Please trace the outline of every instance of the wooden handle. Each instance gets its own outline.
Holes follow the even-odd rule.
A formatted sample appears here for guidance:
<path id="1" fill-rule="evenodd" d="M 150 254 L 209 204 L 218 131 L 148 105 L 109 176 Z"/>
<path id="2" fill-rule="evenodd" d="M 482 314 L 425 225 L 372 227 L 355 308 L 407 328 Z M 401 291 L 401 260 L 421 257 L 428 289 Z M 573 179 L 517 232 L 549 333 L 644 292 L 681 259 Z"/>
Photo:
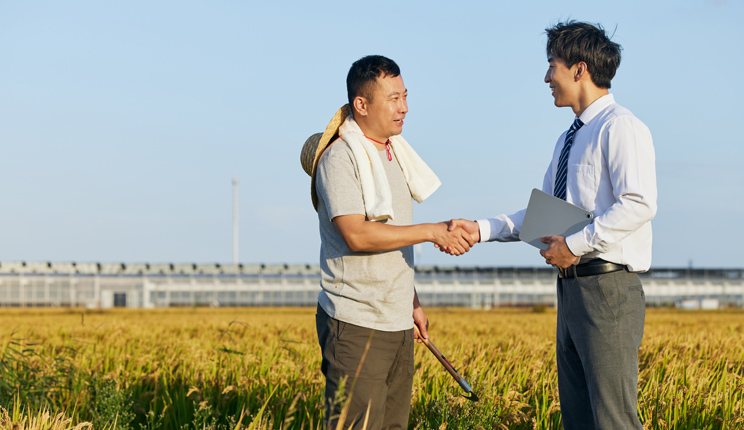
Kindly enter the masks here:
<path id="1" fill-rule="evenodd" d="M 454 367 L 430 340 L 422 337 L 418 327 L 415 323 L 414 325 L 414 329 L 419 338 L 420 338 L 427 347 L 435 356 L 438 360 L 441 363 L 454 379 L 459 384 L 462 378 Z"/>

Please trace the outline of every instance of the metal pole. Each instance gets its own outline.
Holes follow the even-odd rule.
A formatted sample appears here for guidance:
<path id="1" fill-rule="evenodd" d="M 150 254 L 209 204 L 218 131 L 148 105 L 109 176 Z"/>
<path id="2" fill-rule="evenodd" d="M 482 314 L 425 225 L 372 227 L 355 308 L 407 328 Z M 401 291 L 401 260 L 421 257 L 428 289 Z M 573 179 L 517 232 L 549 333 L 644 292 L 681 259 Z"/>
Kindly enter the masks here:
<path id="1" fill-rule="evenodd" d="M 96 271 L 94 275 L 94 300 L 96 304 L 95 306 L 100 309 L 101 307 L 101 289 L 99 273 L 99 269 L 96 269 Z"/>
<path id="2" fill-rule="evenodd" d="M 232 181 L 233 185 L 233 264 L 237 265 L 239 260 L 238 235 L 238 189 L 239 181 L 237 177 L 234 177 Z"/>

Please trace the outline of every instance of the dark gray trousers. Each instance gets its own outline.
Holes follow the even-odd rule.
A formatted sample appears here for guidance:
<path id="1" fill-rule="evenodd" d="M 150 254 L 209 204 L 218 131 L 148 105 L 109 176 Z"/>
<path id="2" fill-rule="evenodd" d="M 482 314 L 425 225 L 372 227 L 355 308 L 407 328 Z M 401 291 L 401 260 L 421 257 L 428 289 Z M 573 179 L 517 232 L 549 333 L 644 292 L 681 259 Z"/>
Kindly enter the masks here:
<path id="1" fill-rule="evenodd" d="M 600 430 L 643 429 L 637 414 L 638 352 L 643 335 L 645 318 L 645 296 L 639 277 L 633 273 L 619 271 L 602 275 L 577 278 L 559 278 L 557 285 L 558 304 L 556 353 L 562 422 L 565 429 Z"/>
<path id="2" fill-rule="evenodd" d="M 316 316 L 316 327 L 322 354 L 321 369 L 326 378 L 324 427 L 335 429 L 344 403 L 333 402 L 341 383 L 345 377 L 344 390 L 346 397 L 351 393 L 350 409 L 344 423 L 343 428 L 375 430 L 382 429 L 407 429 L 409 417 L 414 366 L 413 351 L 414 353 L 413 329 L 395 332 L 378 331 L 339 321 L 328 316 L 328 314 L 318 305 Z M 362 358 L 369 342 L 369 348 L 363 362 Z M 363 426 L 369 408 L 367 427 Z M 360 374 L 355 378 L 358 370 Z"/>

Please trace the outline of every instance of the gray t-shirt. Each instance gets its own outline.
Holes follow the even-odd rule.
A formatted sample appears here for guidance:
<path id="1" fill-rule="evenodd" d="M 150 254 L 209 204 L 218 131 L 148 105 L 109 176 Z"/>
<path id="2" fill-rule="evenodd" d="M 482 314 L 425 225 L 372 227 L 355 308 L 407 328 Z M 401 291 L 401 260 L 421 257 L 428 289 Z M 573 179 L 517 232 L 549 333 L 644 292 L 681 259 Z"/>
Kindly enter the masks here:
<path id="1" fill-rule="evenodd" d="M 365 215 L 364 203 L 356 160 L 347 143 L 339 139 L 326 150 L 318 164 L 316 182 L 316 189 L 318 196 L 318 211 L 321 241 L 320 260 L 322 289 L 318 299 L 320 305 L 332 318 L 355 325 L 383 331 L 398 331 L 413 328 L 414 262 L 412 246 L 384 252 L 353 252 L 349 249 L 332 221 L 333 217 L 355 214 Z M 412 225 L 412 197 L 403 173 L 394 154 L 391 162 L 387 158 L 387 153 L 383 150 L 378 152 L 383 163 L 392 194 L 394 218 L 383 222 L 392 225 Z"/>

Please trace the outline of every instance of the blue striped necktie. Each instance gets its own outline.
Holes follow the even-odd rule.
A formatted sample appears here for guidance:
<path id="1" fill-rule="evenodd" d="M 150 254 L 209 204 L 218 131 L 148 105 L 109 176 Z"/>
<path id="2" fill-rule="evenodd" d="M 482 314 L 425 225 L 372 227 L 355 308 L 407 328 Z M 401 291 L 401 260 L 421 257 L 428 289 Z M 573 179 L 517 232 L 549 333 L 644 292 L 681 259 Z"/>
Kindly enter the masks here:
<path id="1" fill-rule="evenodd" d="M 584 125 L 582 121 L 577 118 L 568 131 L 565 140 L 564 146 L 562 149 L 558 162 L 557 171 L 555 179 L 554 196 L 564 200 L 566 200 L 567 170 L 567 161 L 574 138 L 576 132 Z"/>

